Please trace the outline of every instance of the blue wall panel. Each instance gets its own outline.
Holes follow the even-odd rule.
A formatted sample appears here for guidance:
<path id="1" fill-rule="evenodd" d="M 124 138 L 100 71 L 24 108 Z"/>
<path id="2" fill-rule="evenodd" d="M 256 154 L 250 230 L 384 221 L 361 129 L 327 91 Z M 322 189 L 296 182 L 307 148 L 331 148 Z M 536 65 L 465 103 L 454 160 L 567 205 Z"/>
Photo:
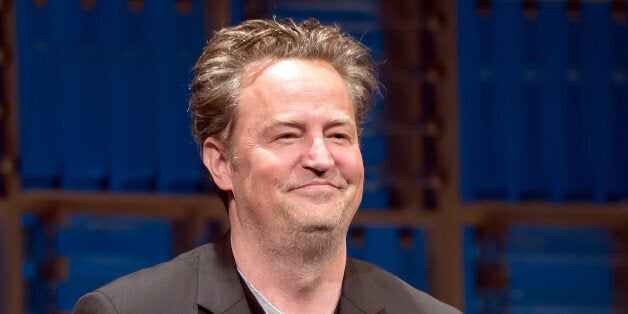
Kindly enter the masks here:
<path id="1" fill-rule="evenodd" d="M 497 1 L 493 3 L 490 19 L 493 23 L 490 34 L 492 47 L 491 57 L 494 64 L 494 97 L 491 102 L 494 106 L 490 109 L 493 113 L 495 128 L 490 136 L 495 138 L 496 144 L 496 158 L 502 159 L 503 171 L 501 175 L 506 184 L 504 192 L 506 199 L 514 200 L 518 198 L 522 185 L 526 183 L 522 179 L 522 160 L 527 157 L 525 147 L 523 147 L 524 139 L 523 129 L 524 125 L 523 112 L 524 101 L 522 76 L 525 66 L 525 42 L 521 40 L 524 36 L 524 20 L 520 3 L 513 1 Z"/>
<path id="2" fill-rule="evenodd" d="M 561 1 L 540 1 L 534 13 L 524 14 L 522 1 L 490 1 L 485 11 L 478 10 L 475 1 L 458 1 L 458 34 L 461 150 L 462 181 L 461 188 L 463 199 L 469 201 L 482 199 L 517 200 L 537 199 L 555 201 L 580 200 L 598 202 L 612 201 L 626 198 L 626 167 L 617 160 L 624 159 L 627 141 L 625 105 L 619 105 L 625 98 L 625 50 L 626 26 L 612 19 L 610 3 L 604 2 L 583 2 L 577 13 L 568 13 L 566 3 Z"/>
<path id="3" fill-rule="evenodd" d="M 478 80 L 476 72 L 477 71 L 478 53 L 477 49 L 471 49 L 476 45 L 480 45 L 479 38 L 479 23 L 475 20 L 476 13 L 473 1 L 459 1 L 457 7 L 457 14 L 458 24 L 465 26 L 458 28 L 458 45 L 460 48 L 467 47 L 467 52 L 458 54 L 458 72 L 460 77 L 466 79 L 460 79 L 458 85 L 458 92 L 460 101 L 459 116 L 468 118 L 460 119 L 459 126 L 461 139 L 460 144 L 461 156 L 460 160 L 461 166 L 461 195 L 463 199 L 469 200 L 474 199 L 474 194 L 473 187 L 475 183 L 474 169 L 476 169 L 471 153 L 475 143 L 473 139 L 477 138 L 473 132 L 474 130 L 471 117 L 474 108 L 478 106 L 478 94 L 480 89 L 477 86 Z"/>
<path id="4" fill-rule="evenodd" d="M 598 201 L 607 201 L 611 182 L 610 176 L 613 169 L 612 159 L 613 155 L 612 147 L 614 135 L 612 109 L 613 105 L 612 76 L 614 61 L 612 47 L 613 34 L 611 30 L 614 24 L 611 18 L 610 5 L 606 3 L 597 5 L 585 4 L 583 10 L 583 45 L 585 46 L 583 59 L 586 85 L 584 91 L 585 102 L 596 104 L 594 112 L 589 113 L 593 129 L 591 133 L 596 140 L 592 143 L 595 174 L 593 179 L 595 184 L 594 199 Z"/>
<path id="5" fill-rule="evenodd" d="M 502 155 L 505 150 L 503 146 L 503 130 L 501 130 L 503 119 L 499 114 L 499 104 L 495 103 L 496 91 L 495 83 L 498 72 L 496 68 L 494 57 L 494 39 L 491 35 L 491 31 L 498 28 L 491 16 L 478 16 L 473 1 L 460 1 L 458 5 L 459 43 L 459 50 L 466 52 L 459 54 L 459 71 L 461 79 L 459 84 L 461 145 L 461 155 L 462 171 L 461 175 L 462 185 L 461 191 L 464 199 L 506 198 L 506 174 L 505 161 Z"/>
<path id="6" fill-rule="evenodd" d="M 611 59 L 614 65 L 611 74 L 611 92 L 612 97 L 610 109 L 610 124 L 612 128 L 610 136 L 609 154 L 608 159 L 609 165 L 607 168 L 609 172 L 608 197 L 610 200 L 614 200 L 628 197 L 628 164 L 626 160 L 628 153 L 628 113 L 628 23 L 624 23 L 614 20 L 610 32 L 612 37 L 610 45 Z"/>
<path id="7" fill-rule="evenodd" d="M 54 255 L 64 257 L 68 264 L 68 277 L 64 280 L 58 282 L 53 286 L 55 307 L 64 310 L 71 310 L 79 297 L 119 277 L 140 269 L 148 267 L 172 259 L 172 232 L 170 222 L 165 219 L 124 216 L 106 216 L 74 215 L 69 217 L 67 224 L 56 231 L 54 239 Z"/>
<path id="8" fill-rule="evenodd" d="M 523 23 L 521 55 L 523 64 L 518 76 L 521 82 L 520 107 L 511 115 L 511 120 L 518 126 L 517 135 L 518 143 L 510 143 L 510 152 L 517 155 L 515 171 L 511 171 L 509 181 L 512 187 L 510 193 L 510 199 L 547 199 L 551 192 L 551 179 L 547 174 L 551 170 L 548 159 L 551 155 L 546 134 L 547 130 L 553 123 L 547 111 L 548 107 L 544 105 L 542 98 L 543 81 L 542 60 L 545 50 L 538 48 L 543 46 L 541 40 L 543 33 L 548 31 L 539 18 L 527 18 L 519 12 L 519 20 Z M 517 152 L 520 147 L 521 152 Z"/>
<path id="9" fill-rule="evenodd" d="M 585 313 L 583 309 L 598 313 L 610 313 L 612 293 L 611 236 L 609 230 L 601 228 L 566 227 L 513 226 L 507 234 L 506 257 L 510 273 L 510 305 L 514 312 L 523 313 L 532 309 L 536 311 L 543 309 L 548 313 L 561 313 L 568 310 L 579 309 L 580 313 Z"/>
<path id="10" fill-rule="evenodd" d="M 199 153 L 190 131 L 190 118 L 187 110 L 190 93 L 188 85 L 192 78 L 194 64 L 205 43 L 203 27 L 203 11 L 202 0 L 194 0 L 191 12 L 177 12 L 174 8 L 174 2 L 166 2 L 161 4 L 159 20 L 163 22 L 152 26 L 156 29 L 151 33 L 150 44 L 155 52 L 158 60 L 156 77 L 158 86 L 156 90 L 157 98 L 156 103 L 159 108 L 159 137 L 157 142 L 158 164 L 158 175 L 157 190 L 163 192 L 186 192 L 199 190 L 208 176 L 202 165 Z"/>
<path id="11" fill-rule="evenodd" d="M 389 207 L 389 193 L 385 183 L 385 176 L 382 168 L 373 165 L 369 166 L 365 166 L 365 178 L 364 182 L 362 200 L 359 208 L 383 210 Z"/>
<path id="12" fill-rule="evenodd" d="M 111 162 L 110 189 L 114 191 L 149 191 L 154 188 L 156 176 L 156 150 L 157 111 L 155 92 L 157 88 L 155 71 L 157 62 L 155 54 L 148 42 L 150 32 L 155 31 L 159 28 L 151 28 L 151 14 L 156 14 L 154 3 L 145 3 L 142 12 L 134 12 L 125 8 L 126 3 L 121 2 L 116 4 L 110 3 L 116 9 L 109 11 L 111 19 L 117 18 L 117 23 L 111 25 L 111 35 L 118 38 L 119 42 L 114 51 L 114 61 L 112 65 L 112 98 L 110 104 L 111 108 L 110 133 L 110 158 Z"/>
<path id="13" fill-rule="evenodd" d="M 62 121 L 61 138 L 56 140 L 62 149 L 62 175 L 61 186 L 66 189 L 81 190 L 98 190 L 107 188 L 109 139 L 108 135 L 109 107 L 108 101 L 109 93 L 109 68 L 103 62 L 107 52 L 102 34 L 107 28 L 104 23 L 107 17 L 102 16 L 100 8 L 89 10 L 83 9 L 73 2 L 65 1 L 61 9 L 53 15 L 55 25 L 59 26 L 59 37 L 65 39 L 57 41 L 61 46 L 63 56 L 60 61 L 65 69 L 61 77 L 63 85 L 60 91 L 62 99 L 61 110 Z M 48 62 L 57 62 L 53 58 Z"/>
<path id="14" fill-rule="evenodd" d="M 231 15 L 230 20 L 231 24 L 234 25 L 238 24 L 244 20 L 244 1 L 246 0 L 230 0 L 230 11 Z"/>
<path id="15" fill-rule="evenodd" d="M 561 200 L 591 200 L 593 196 L 593 186 L 594 176 L 591 155 L 593 149 L 591 117 L 593 106 L 585 101 L 584 92 L 587 83 L 584 71 L 584 50 L 594 48 L 584 46 L 582 32 L 584 26 L 581 20 L 571 20 L 567 17 L 567 47 L 566 54 L 562 57 L 567 59 L 566 86 L 566 101 L 563 110 L 564 135 L 565 155 L 561 156 L 566 169 L 561 175 L 560 185 L 557 187 Z"/>
<path id="16" fill-rule="evenodd" d="M 400 236 L 401 262 L 401 271 L 398 276 L 418 289 L 425 291 L 429 290 L 428 279 L 428 270 L 426 254 L 425 239 L 423 231 L 417 228 L 409 228 L 405 230 L 408 234 L 406 235 L 407 239 L 404 241 L 403 236 Z"/>
<path id="17" fill-rule="evenodd" d="M 470 228 L 466 229 L 464 233 L 465 313 L 611 313 L 611 304 L 613 297 L 613 241 L 610 230 L 605 228 L 552 226 L 513 225 L 503 234 L 487 235 Z M 501 271 L 505 271 L 507 285 L 502 286 Z"/>
<path id="18" fill-rule="evenodd" d="M 146 2 L 136 8 L 126 2 L 94 2 L 92 6 L 69 1 L 49 2 L 36 6 L 30 1 L 19 1 L 17 9 L 18 22 L 20 125 L 20 172 L 24 188 L 45 188 L 58 187 L 75 190 L 194 192 L 204 189 L 207 180 L 190 133 L 190 119 L 187 112 L 188 88 L 193 65 L 205 42 L 202 0 L 194 0 L 190 11 L 178 10 L 175 2 L 154 3 Z"/>
<path id="19" fill-rule="evenodd" d="M 25 310 L 28 313 L 44 313 L 48 308 L 50 301 L 48 296 L 49 292 L 47 284 L 45 280 L 40 273 L 40 265 L 47 257 L 49 253 L 48 251 L 44 227 L 39 218 L 32 214 L 21 215 L 21 225 L 23 236 L 23 254 L 22 277 L 24 281 L 24 297 L 26 305 Z"/>
<path id="20" fill-rule="evenodd" d="M 541 160 L 542 164 L 536 171 L 547 178 L 549 192 L 548 199 L 554 201 L 560 201 L 563 197 L 557 187 L 562 185 L 564 175 L 566 171 L 565 164 L 566 148 L 564 144 L 565 140 L 564 120 L 566 104 L 566 86 L 567 60 L 565 56 L 567 52 L 566 36 L 568 23 L 564 5 L 559 2 L 539 2 L 538 24 L 537 47 L 539 58 L 540 104 L 542 111 L 536 114 L 541 116 L 545 120 L 540 130 L 542 137 L 542 149 L 540 153 L 544 156 Z"/>
<path id="21" fill-rule="evenodd" d="M 52 60 L 58 60 L 60 52 L 54 37 L 55 25 L 51 17 L 52 6 L 36 7 L 30 1 L 16 1 L 18 58 L 19 116 L 20 175 L 24 186 L 30 188 L 49 188 L 59 184 L 61 156 L 61 151 L 58 142 L 61 130 L 61 113 L 60 109 L 61 101 L 60 97 L 62 64 Z"/>
<path id="22" fill-rule="evenodd" d="M 172 229 L 170 221 L 166 219 L 125 216 L 70 215 L 65 224 L 55 230 L 50 224 L 45 224 L 37 215 L 25 214 L 20 218 L 25 239 L 23 244 L 24 258 L 22 274 L 25 284 L 26 313 L 46 313 L 54 309 L 70 311 L 80 296 L 128 273 L 172 259 Z M 67 278 L 50 278 L 51 273 L 45 273 L 51 261 L 61 259 L 67 262 Z"/>
<path id="23" fill-rule="evenodd" d="M 462 309 L 464 313 L 478 313 L 482 310 L 481 305 L 481 300 L 476 287 L 477 285 L 476 272 L 478 257 L 478 250 L 475 241 L 475 230 L 470 227 L 465 227 L 462 232 L 463 254 L 463 269 L 464 279 L 463 283 L 464 287 L 464 308 Z"/>
<path id="24" fill-rule="evenodd" d="M 370 226 L 368 227 L 352 227 L 349 233 L 347 250 L 349 256 L 369 262 L 378 266 L 397 276 L 418 289 L 424 290 L 428 290 L 427 273 L 424 238 L 422 230 L 415 228 L 411 228 L 380 226 Z"/>

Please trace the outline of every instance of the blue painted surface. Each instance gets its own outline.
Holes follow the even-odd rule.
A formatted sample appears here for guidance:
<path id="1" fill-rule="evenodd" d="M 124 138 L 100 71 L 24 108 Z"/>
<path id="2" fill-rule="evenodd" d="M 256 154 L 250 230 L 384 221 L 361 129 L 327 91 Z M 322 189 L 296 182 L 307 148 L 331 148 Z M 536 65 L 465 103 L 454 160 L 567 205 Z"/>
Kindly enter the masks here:
<path id="1" fill-rule="evenodd" d="M 32 214 L 26 214 L 21 216 L 20 224 L 23 231 L 23 254 L 22 277 L 24 281 L 24 297 L 26 305 L 25 310 L 28 313 L 44 313 L 49 307 L 50 301 L 48 297 L 49 290 L 46 281 L 41 276 L 39 267 L 49 254 L 46 241 L 44 226 L 38 217 Z"/>
<path id="2" fill-rule="evenodd" d="M 74 215 L 69 217 L 66 225 L 57 230 L 54 239 L 54 254 L 64 258 L 68 263 L 68 278 L 54 284 L 54 303 L 57 309 L 68 310 L 72 309 L 78 298 L 88 292 L 117 278 L 143 268 L 149 267 L 168 260 L 172 259 L 172 228 L 169 220 L 165 219 L 125 216 L 108 216 Z"/>
<path id="3" fill-rule="evenodd" d="M 180 13 L 172 9 L 173 2 L 168 2 L 165 8 L 160 11 L 160 18 L 159 29 L 152 32 L 152 36 L 149 42 L 160 61 L 157 65 L 157 93 L 159 137 L 157 148 L 158 159 L 157 182 L 157 191 L 162 192 L 186 192 L 207 190 L 208 174 L 202 164 L 198 149 L 190 132 L 190 118 L 187 110 L 189 98 L 191 94 L 188 85 L 193 75 L 192 69 L 200 52 L 205 44 L 203 26 L 203 0 L 194 0 L 193 9 L 189 14 Z"/>
<path id="4" fill-rule="evenodd" d="M 532 17 L 525 17 L 520 1 L 490 1 L 490 13 L 483 15 L 478 12 L 473 1 L 458 1 L 458 29 L 461 160 L 461 188 L 463 199 L 469 201 L 488 199 L 513 201 L 528 200 L 609 202 L 627 198 L 625 164 L 617 161 L 624 158 L 627 144 L 625 96 L 627 90 L 625 80 L 627 26 L 612 20 L 609 2 L 583 2 L 579 19 L 572 19 L 565 10 L 565 3 L 558 1 L 539 1 L 537 14 Z"/>
<path id="5" fill-rule="evenodd" d="M 510 272 L 510 303 L 513 308 L 542 307 L 548 309 L 552 307 L 578 307 L 610 311 L 611 301 L 613 293 L 611 254 L 612 237 L 609 230 L 601 228 L 566 227 L 513 226 L 507 235 L 506 258 Z"/>
<path id="6" fill-rule="evenodd" d="M 60 50 L 53 34 L 56 26 L 52 20 L 52 12 L 55 7 L 49 6 L 41 8 L 33 6 L 31 1 L 17 1 L 16 6 L 17 23 L 18 65 L 19 70 L 18 81 L 20 106 L 18 107 L 20 120 L 19 128 L 20 162 L 20 175 L 24 187 L 33 188 L 47 188 L 58 186 L 61 175 L 61 150 L 59 146 L 59 141 L 61 129 L 61 100 L 60 96 L 62 64 L 54 61 L 60 59 Z"/>
<path id="7" fill-rule="evenodd" d="M 108 28 L 105 21 L 112 17 L 106 15 L 104 8 L 98 7 L 91 11 L 83 10 L 75 3 L 65 1 L 61 12 L 52 15 L 56 25 L 60 27 L 58 36 L 66 39 L 58 42 L 63 55 L 60 60 L 52 59 L 48 62 L 61 62 L 64 69 L 61 75 L 62 86 L 60 93 L 62 98 L 60 107 L 62 124 L 60 138 L 56 140 L 62 149 L 61 158 L 61 187 L 65 189 L 78 190 L 102 190 L 107 188 L 107 179 L 109 174 L 108 157 L 110 146 L 108 133 L 110 117 L 110 98 L 111 65 L 106 62 L 110 57 L 106 34 Z M 28 123 L 29 116 L 21 117 L 22 121 Z"/>
<path id="8" fill-rule="evenodd" d="M 81 8 L 77 2 L 50 2 L 37 8 L 29 1 L 21 1 L 17 6 L 19 62 L 20 171 L 23 188 L 60 188 L 72 190 L 153 191 L 168 192 L 198 192 L 207 190 L 207 180 L 190 133 L 190 119 L 187 112 L 188 88 L 192 68 L 205 42 L 202 0 L 194 0 L 191 13 L 177 12 L 174 2 L 154 3 L 145 2 L 142 10 L 133 13 L 124 2 L 96 2 L 92 9 Z"/>
<path id="9" fill-rule="evenodd" d="M 26 313 L 44 313 L 53 309 L 71 310 L 80 296 L 119 277 L 140 269 L 152 266 L 172 258 L 172 233 L 170 221 L 165 219 L 125 216 L 108 216 L 74 215 L 69 217 L 67 223 L 51 233 L 37 215 L 27 214 L 22 216 L 21 224 L 24 231 L 24 260 L 21 273 L 25 283 Z M 67 278 L 54 281 L 44 277 L 42 266 L 49 262 L 51 258 L 61 258 L 67 261 Z"/>
<path id="10" fill-rule="evenodd" d="M 514 225 L 507 229 L 503 239 L 488 237 L 477 238 L 473 229 L 465 229 L 465 313 L 610 313 L 612 308 L 613 290 L 613 240 L 610 230 L 605 228 Z M 480 287 L 475 274 L 478 269 L 490 272 L 497 264 L 507 269 L 508 285 L 504 287 Z"/>
<path id="11" fill-rule="evenodd" d="M 427 269 L 425 255 L 425 249 L 424 236 L 421 229 L 383 226 L 371 226 L 367 227 L 353 227 L 350 231 L 348 237 L 348 256 L 363 260 L 376 265 L 399 277 L 416 288 L 424 291 L 428 290 L 427 277 Z M 354 233 L 359 233 L 360 236 L 356 238 Z M 402 232 L 406 233 L 402 238 Z"/>

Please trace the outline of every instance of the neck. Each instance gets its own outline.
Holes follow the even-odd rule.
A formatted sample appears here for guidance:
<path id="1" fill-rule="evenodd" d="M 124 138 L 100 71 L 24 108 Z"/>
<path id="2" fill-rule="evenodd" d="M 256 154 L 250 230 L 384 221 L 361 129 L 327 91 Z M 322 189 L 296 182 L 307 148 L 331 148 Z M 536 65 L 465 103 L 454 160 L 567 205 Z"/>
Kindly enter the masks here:
<path id="1" fill-rule="evenodd" d="M 232 225 L 231 240 L 234 257 L 239 270 L 262 295 L 272 304 L 284 313 L 301 313 L 305 312 L 332 313 L 337 305 L 340 296 L 346 260 L 346 242 L 344 236 L 312 234 L 304 234 L 297 238 L 293 237 L 284 241 L 275 239 L 270 241 L 259 240 L 267 238 L 248 229 L 242 228 L 236 222 Z"/>

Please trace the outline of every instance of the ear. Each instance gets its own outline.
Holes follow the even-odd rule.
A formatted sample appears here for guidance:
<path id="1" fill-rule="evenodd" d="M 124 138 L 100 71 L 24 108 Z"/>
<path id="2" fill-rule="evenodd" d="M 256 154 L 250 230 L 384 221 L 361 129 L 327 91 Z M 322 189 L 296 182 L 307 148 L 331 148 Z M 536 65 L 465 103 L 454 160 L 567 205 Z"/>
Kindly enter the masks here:
<path id="1" fill-rule="evenodd" d="M 214 182 L 219 188 L 225 191 L 230 191 L 233 189 L 231 165 L 225 153 L 221 143 L 216 139 L 212 137 L 208 137 L 204 142 L 203 146 L 202 155 L 203 163 L 211 175 Z"/>

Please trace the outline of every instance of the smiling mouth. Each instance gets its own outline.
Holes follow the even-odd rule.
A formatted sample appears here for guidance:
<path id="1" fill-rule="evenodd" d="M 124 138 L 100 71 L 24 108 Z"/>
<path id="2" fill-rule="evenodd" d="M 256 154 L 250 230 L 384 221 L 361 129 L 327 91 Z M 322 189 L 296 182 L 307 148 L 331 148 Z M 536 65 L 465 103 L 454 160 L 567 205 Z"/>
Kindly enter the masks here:
<path id="1" fill-rule="evenodd" d="M 304 178 L 303 180 L 299 180 L 288 186 L 288 192 L 293 191 L 299 191 L 307 194 L 328 193 L 346 189 L 348 186 L 348 182 L 341 178 Z"/>
<path id="2" fill-rule="evenodd" d="M 291 190 L 313 191 L 311 192 L 322 191 L 327 191 L 333 189 L 338 189 L 338 187 L 330 183 L 308 183 L 310 184 L 301 185 Z"/>
<path id="3" fill-rule="evenodd" d="M 304 198 L 314 203 L 321 204 L 329 202 L 336 199 L 341 196 L 339 194 L 340 189 L 335 186 L 331 184 L 305 184 L 293 189 L 290 192 L 295 196 L 299 198 Z"/>
<path id="4" fill-rule="evenodd" d="M 333 180 L 318 178 L 313 178 L 306 181 L 297 182 L 292 186 L 291 190 L 302 189 L 307 189 L 312 188 L 310 189 L 323 188 L 332 188 L 339 189 L 344 185 L 339 182 L 335 182 L 340 180 Z"/>

